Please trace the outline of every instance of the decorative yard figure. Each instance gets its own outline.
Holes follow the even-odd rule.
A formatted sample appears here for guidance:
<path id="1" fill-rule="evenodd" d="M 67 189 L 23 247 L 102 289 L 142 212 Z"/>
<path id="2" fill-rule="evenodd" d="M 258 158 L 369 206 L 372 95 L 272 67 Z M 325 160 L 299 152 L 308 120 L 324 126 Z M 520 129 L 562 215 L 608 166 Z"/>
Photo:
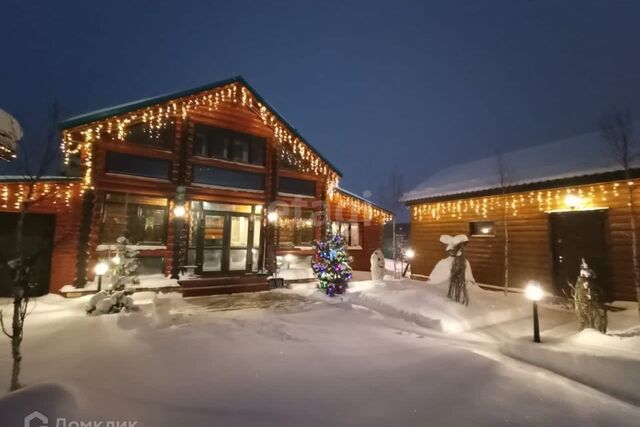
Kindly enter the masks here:
<path id="1" fill-rule="evenodd" d="M 342 234 L 334 234 L 328 233 L 324 239 L 315 242 L 316 253 L 312 267 L 315 274 L 318 279 L 318 289 L 330 296 L 344 293 L 348 281 L 352 278 L 351 268 L 348 263 L 349 259 L 346 243 Z"/>
<path id="2" fill-rule="evenodd" d="M 442 243 L 447 244 L 447 252 L 452 259 L 451 266 L 448 292 L 447 296 L 455 301 L 468 306 L 469 301 L 467 289 L 467 276 L 466 271 L 467 267 L 467 263 L 464 251 L 465 246 L 469 238 L 465 235 L 458 235 L 454 237 L 447 235 L 442 235 L 440 239 Z"/>
<path id="3" fill-rule="evenodd" d="M 385 259 L 382 250 L 378 248 L 372 254 L 370 258 L 371 272 L 372 280 L 376 281 L 377 280 L 383 280 L 385 271 Z"/>
<path id="4" fill-rule="evenodd" d="M 607 316 L 607 310 L 603 302 L 603 295 L 601 291 L 594 282 L 596 275 L 594 271 L 590 269 L 583 257 L 580 270 L 575 286 L 572 286 L 572 294 L 575 312 L 579 322 L 580 330 L 587 328 L 592 328 L 606 334 L 607 325 L 608 321 Z"/>

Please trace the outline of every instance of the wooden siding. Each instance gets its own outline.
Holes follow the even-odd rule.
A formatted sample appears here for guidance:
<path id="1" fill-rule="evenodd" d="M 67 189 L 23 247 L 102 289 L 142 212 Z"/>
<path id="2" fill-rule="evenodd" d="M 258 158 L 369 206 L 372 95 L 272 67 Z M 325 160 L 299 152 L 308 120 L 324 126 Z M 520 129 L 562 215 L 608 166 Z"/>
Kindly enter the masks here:
<path id="1" fill-rule="evenodd" d="M 548 211 L 561 210 L 564 196 L 569 191 L 573 194 L 582 194 L 592 199 L 587 208 L 606 208 L 608 217 L 608 233 L 610 268 L 614 298 L 621 300 L 636 300 L 633 278 L 630 224 L 630 209 L 628 205 L 628 188 L 637 189 L 640 185 L 639 179 L 631 187 L 624 181 L 601 183 L 550 189 L 532 192 L 510 193 L 505 196 L 508 202 L 509 265 L 510 287 L 521 287 L 529 280 L 538 280 L 548 289 L 552 289 L 553 272 Z M 496 232 L 494 237 L 471 237 L 466 252 L 477 282 L 504 286 L 504 214 L 502 196 L 488 196 L 472 199 L 453 199 L 446 201 L 411 205 L 411 241 L 417 255 L 412 265 L 412 271 L 418 274 L 429 275 L 437 261 L 445 257 L 444 245 L 438 240 L 441 234 L 469 234 L 469 223 L 475 221 L 495 221 Z M 640 206 L 640 191 L 633 191 L 634 207 Z M 545 199 L 540 201 L 540 192 Z M 517 201 L 514 209 L 512 201 Z"/>
<path id="2" fill-rule="evenodd" d="M 82 199 L 79 195 L 80 182 L 71 182 L 41 181 L 36 186 L 49 185 L 52 189 L 46 194 L 40 193 L 34 198 L 38 200 L 29 207 L 28 212 L 38 214 L 51 214 L 55 215 L 54 245 L 51 264 L 51 278 L 49 286 L 51 292 L 58 292 L 64 285 L 73 284 L 76 277 L 76 267 L 78 246 L 79 226 L 81 220 L 82 206 Z M 26 191 L 27 183 L 13 183 L 1 182 L 0 189 L 2 193 L 13 199 L 16 195 Z M 18 212 L 19 204 L 10 202 L 0 204 L 0 210 L 4 212 Z M 65 195 L 68 191 L 71 195 L 65 202 Z M 58 190 L 53 190 L 53 186 L 58 186 Z"/>
<path id="3" fill-rule="evenodd" d="M 384 222 L 379 219 L 371 219 L 364 213 L 355 210 L 342 207 L 329 201 L 327 207 L 329 221 L 338 221 L 359 222 L 361 227 L 360 234 L 361 243 L 359 248 L 352 248 L 348 250 L 353 259 L 351 266 L 353 270 L 366 271 L 370 271 L 370 258 L 372 253 L 378 248 L 382 249 L 383 245 L 383 236 Z"/>

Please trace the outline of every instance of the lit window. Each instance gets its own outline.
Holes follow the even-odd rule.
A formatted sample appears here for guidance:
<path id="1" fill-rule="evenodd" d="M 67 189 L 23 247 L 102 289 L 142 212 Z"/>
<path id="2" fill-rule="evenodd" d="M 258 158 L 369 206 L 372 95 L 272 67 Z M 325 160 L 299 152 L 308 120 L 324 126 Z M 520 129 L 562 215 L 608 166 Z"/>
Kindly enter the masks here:
<path id="1" fill-rule="evenodd" d="M 120 194 L 108 193 L 105 198 L 100 235 L 101 243 L 115 244 L 117 238 L 121 236 L 127 237 L 131 244 L 161 245 L 165 243 L 167 227 L 167 216 L 168 212 L 167 199 Z"/>
<path id="2" fill-rule="evenodd" d="M 491 221 L 480 221 L 476 222 L 469 222 L 470 232 L 470 236 L 483 237 L 481 236 L 491 237 L 495 236 L 495 222 Z"/>
<path id="3" fill-rule="evenodd" d="M 313 211 L 309 210 L 295 210 L 289 214 L 280 214 L 278 219 L 279 233 L 279 245 L 284 246 L 311 246 L 315 238 L 315 226 L 314 222 L 315 216 Z"/>
<path id="4" fill-rule="evenodd" d="M 357 247 L 361 245 L 360 232 L 361 228 L 359 223 L 355 222 L 339 222 L 335 221 L 331 223 L 331 229 L 333 234 L 342 234 L 346 242 L 349 247 Z"/>

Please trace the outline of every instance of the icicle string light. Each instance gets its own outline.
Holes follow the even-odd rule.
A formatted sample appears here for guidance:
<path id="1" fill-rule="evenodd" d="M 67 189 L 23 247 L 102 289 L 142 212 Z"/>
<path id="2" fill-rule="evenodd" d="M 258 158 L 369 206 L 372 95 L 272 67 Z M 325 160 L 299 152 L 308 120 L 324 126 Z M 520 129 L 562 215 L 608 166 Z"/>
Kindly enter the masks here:
<path id="1" fill-rule="evenodd" d="M 20 210 L 24 202 L 32 202 L 36 208 L 39 204 L 46 205 L 53 205 L 62 208 L 66 208 L 70 206 L 73 198 L 81 195 L 84 190 L 82 183 L 78 182 L 63 182 L 39 181 L 33 184 L 33 189 L 29 197 L 30 184 L 6 182 L 0 183 L 0 205 L 3 209 Z"/>
<path id="2" fill-rule="evenodd" d="M 92 188 L 91 176 L 92 144 L 106 134 L 113 137 L 118 141 L 124 141 L 127 135 L 128 127 L 132 124 L 141 123 L 145 124 L 145 131 L 156 138 L 162 129 L 179 117 L 185 120 L 191 111 L 200 110 L 214 111 L 223 103 L 239 104 L 247 108 L 258 116 L 264 124 L 272 129 L 281 154 L 291 165 L 304 172 L 327 177 L 329 183 L 327 192 L 331 195 L 339 179 L 338 174 L 318 155 L 297 136 L 273 113 L 240 83 L 232 83 L 224 86 L 141 109 L 72 129 L 63 131 L 62 146 L 65 164 L 69 163 L 70 156 L 80 154 L 84 167 L 83 189 Z"/>
<path id="3" fill-rule="evenodd" d="M 392 218 L 391 214 L 364 201 L 340 192 L 335 192 L 331 198 L 332 201 L 339 207 L 343 209 L 349 209 L 349 210 L 365 217 L 366 219 L 384 222 L 390 221 Z"/>
<path id="4" fill-rule="evenodd" d="M 607 208 L 611 200 L 629 196 L 623 187 L 627 185 L 637 185 L 639 181 L 620 181 L 616 182 L 525 192 L 503 195 L 488 196 L 457 200 L 419 204 L 411 206 L 411 214 L 413 219 L 419 221 L 425 220 L 460 219 L 471 216 L 478 218 L 485 218 L 503 215 L 505 202 L 508 216 L 517 217 L 521 209 L 534 207 L 540 212 L 583 210 L 602 208 Z"/>

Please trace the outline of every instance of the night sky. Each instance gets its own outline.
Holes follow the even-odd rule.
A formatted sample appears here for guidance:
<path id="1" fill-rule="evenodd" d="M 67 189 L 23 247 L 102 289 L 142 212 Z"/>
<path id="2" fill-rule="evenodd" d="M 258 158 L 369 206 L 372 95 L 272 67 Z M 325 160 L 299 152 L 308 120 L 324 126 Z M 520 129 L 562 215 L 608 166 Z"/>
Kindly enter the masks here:
<path id="1" fill-rule="evenodd" d="M 39 140 L 52 100 L 59 99 L 64 117 L 129 101 L 193 87 L 240 74 L 332 162 L 345 174 L 341 185 L 359 194 L 370 189 L 375 200 L 394 170 L 403 173 L 408 188 L 438 169 L 457 163 L 491 155 L 495 152 L 554 140 L 593 130 L 597 118 L 613 104 L 639 108 L 640 92 L 640 1 L 413 1 L 187 1 L 45 1 L 3 0 L 0 6 L 2 21 L 0 28 L 0 107 L 12 113 L 25 127 L 27 144 Z"/>

